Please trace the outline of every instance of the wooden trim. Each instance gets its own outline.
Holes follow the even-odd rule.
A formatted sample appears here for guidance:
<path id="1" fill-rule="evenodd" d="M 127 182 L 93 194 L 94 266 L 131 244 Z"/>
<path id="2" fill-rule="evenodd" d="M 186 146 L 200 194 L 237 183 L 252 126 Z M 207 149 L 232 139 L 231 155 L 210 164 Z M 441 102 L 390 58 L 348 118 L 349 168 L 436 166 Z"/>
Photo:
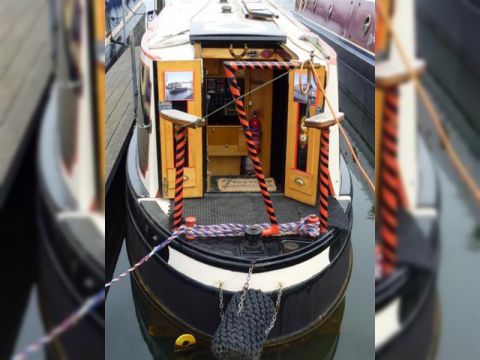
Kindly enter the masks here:
<path id="1" fill-rule="evenodd" d="M 315 205 L 317 201 L 318 180 L 320 151 L 320 130 L 312 128 L 308 129 L 307 164 L 305 172 L 296 169 L 296 156 L 298 136 L 297 132 L 299 111 L 299 103 L 294 101 L 294 87 L 295 73 L 301 73 L 302 70 L 291 71 L 289 78 L 288 112 L 287 129 L 286 161 L 285 168 L 285 196 L 310 205 Z M 324 67 L 316 70 L 321 81 L 325 81 L 325 72 Z M 317 97 L 317 104 L 323 103 L 323 99 L 321 93 Z M 310 108 L 311 114 L 315 110 L 315 105 Z M 306 74 L 306 69 L 302 71 Z"/>
<path id="2" fill-rule="evenodd" d="M 194 93 L 194 99 L 187 102 L 187 113 L 200 117 L 202 116 L 202 60 L 198 60 L 180 61 L 157 61 L 157 80 L 158 78 L 157 90 L 160 97 L 159 101 L 165 101 L 165 95 L 163 90 L 165 85 L 164 73 L 176 71 L 192 71 L 194 75 L 193 85 Z M 195 180 L 194 186 L 185 186 L 184 193 L 184 198 L 199 197 L 203 197 L 203 153 L 202 128 L 188 129 L 188 149 L 189 167 L 185 171 L 193 171 Z M 166 175 L 170 170 L 175 168 L 174 159 L 174 150 L 173 127 L 171 123 L 159 116 L 159 121 L 161 150 L 161 154 L 162 182 L 169 181 Z M 167 189 L 167 198 L 173 198 L 174 192 L 173 188 L 169 182 L 168 186 L 163 185 L 163 189 Z"/>

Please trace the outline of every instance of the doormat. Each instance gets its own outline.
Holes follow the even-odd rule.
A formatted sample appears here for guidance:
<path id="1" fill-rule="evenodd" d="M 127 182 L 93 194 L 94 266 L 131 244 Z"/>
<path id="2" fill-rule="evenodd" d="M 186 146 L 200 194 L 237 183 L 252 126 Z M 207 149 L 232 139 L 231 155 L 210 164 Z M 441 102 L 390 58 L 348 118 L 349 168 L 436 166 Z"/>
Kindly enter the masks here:
<path id="1" fill-rule="evenodd" d="M 217 181 L 218 190 L 221 192 L 260 192 L 260 188 L 256 178 L 218 178 Z M 273 178 L 266 178 L 267 189 L 271 192 L 275 192 L 277 189 Z"/>

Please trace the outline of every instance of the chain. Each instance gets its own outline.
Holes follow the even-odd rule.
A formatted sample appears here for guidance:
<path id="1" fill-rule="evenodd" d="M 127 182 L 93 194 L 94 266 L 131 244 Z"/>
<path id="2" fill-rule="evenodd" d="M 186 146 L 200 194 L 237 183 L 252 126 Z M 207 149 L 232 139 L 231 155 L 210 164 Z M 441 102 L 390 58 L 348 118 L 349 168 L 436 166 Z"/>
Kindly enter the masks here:
<path id="1" fill-rule="evenodd" d="M 267 337 L 274 326 L 276 321 L 280 306 L 282 294 L 283 292 L 283 285 L 281 281 L 279 284 L 279 289 L 275 306 L 275 311 L 271 322 L 269 326 L 265 331 L 265 335 L 266 333 Z"/>
<path id="2" fill-rule="evenodd" d="M 219 286 L 219 310 L 220 318 L 223 319 L 224 315 L 224 310 L 223 293 L 223 281 L 220 281 Z"/>
<path id="3" fill-rule="evenodd" d="M 236 313 L 240 314 L 243 308 L 248 289 L 249 289 L 249 282 L 250 282 L 253 271 L 254 266 L 255 264 L 255 260 L 253 260 L 250 266 L 246 281 L 243 287 L 242 293 L 238 307 L 238 312 Z"/>

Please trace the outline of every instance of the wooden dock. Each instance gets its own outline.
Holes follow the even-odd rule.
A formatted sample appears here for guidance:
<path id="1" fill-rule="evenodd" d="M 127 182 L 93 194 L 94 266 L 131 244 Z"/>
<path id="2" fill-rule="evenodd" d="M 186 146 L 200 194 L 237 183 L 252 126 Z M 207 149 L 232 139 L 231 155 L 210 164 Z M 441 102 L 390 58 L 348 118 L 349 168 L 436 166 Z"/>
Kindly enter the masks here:
<path id="1" fill-rule="evenodd" d="M 134 105 L 132 85 L 131 62 L 131 54 L 130 49 L 127 49 L 106 74 L 106 183 L 105 185 L 107 193 L 116 171 L 122 159 L 128 144 L 128 140 L 132 132 L 135 119 L 134 116 Z M 139 56 L 139 48 L 135 49 L 136 56 L 137 74 L 140 61 Z"/>
<path id="2" fill-rule="evenodd" d="M 127 49 L 111 67 L 106 75 L 106 173 L 105 191 L 106 195 L 106 206 L 108 210 L 106 214 L 106 267 L 105 272 L 107 281 L 111 279 L 126 232 L 125 222 L 126 216 L 125 187 L 125 168 L 126 150 L 135 125 L 134 102 L 132 85 L 131 50 Z M 140 62 L 139 55 L 139 47 L 135 51 L 136 56 L 137 74 Z"/>
<path id="3" fill-rule="evenodd" d="M 49 26 L 49 0 L 16 0 L 16 1 L 0 1 L 0 150 L 0 208 L 3 206 L 29 143 L 33 138 L 33 131 L 39 116 L 38 112 L 43 105 L 52 74 L 51 47 L 51 32 Z"/>

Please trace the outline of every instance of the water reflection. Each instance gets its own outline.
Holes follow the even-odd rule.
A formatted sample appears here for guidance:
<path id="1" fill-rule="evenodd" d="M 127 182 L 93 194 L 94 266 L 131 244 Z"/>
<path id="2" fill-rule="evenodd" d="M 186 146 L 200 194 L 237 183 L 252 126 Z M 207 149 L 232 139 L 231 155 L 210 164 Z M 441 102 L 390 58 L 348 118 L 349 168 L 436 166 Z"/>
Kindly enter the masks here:
<path id="1" fill-rule="evenodd" d="M 209 350 L 209 342 L 199 339 L 196 345 L 183 348 L 175 346 L 176 338 L 185 333 L 183 329 L 168 318 L 167 314 L 161 312 L 148 298 L 145 292 L 136 281 L 131 281 L 133 296 L 138 323 L 144 339 L 150 351 L 155 359 L 202 360 L 216 360 Z M 330 317 L 321 325 L 304 337 L 294 342 L 290 342 L 278 347 L 264 349 L 261 359 L 276 359 L 280 356 L 286 359 L 307 359 L 313 357 L 320 359 L 333 359 L 337 348 L 341 323 L 343 318 L 346 300 L 342 300 Z"/>

